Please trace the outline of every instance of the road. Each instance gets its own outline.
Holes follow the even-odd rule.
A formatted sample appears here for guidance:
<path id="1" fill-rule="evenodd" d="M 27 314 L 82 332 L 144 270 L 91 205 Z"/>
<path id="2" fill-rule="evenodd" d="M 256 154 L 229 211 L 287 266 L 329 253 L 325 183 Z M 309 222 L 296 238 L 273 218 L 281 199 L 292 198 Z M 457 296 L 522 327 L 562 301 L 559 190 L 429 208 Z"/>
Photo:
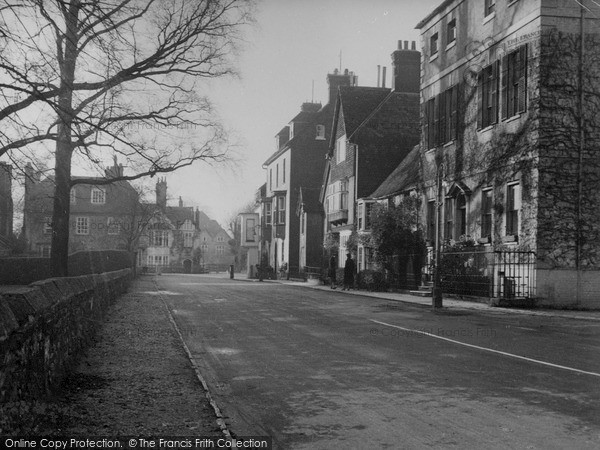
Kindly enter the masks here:
<path id="1" fill-rule="evenodd" d="M 157 278 L 158 288 L 233 435 L 270 435 L 277 448 L 525 448 L 529 449 L 600 448 L 600 322 L 458 309 L 434 312 L 426 308 L 335 291 L 324 291 L 269 282 L 260 283 L 190 275 L 165 275 Z"/>

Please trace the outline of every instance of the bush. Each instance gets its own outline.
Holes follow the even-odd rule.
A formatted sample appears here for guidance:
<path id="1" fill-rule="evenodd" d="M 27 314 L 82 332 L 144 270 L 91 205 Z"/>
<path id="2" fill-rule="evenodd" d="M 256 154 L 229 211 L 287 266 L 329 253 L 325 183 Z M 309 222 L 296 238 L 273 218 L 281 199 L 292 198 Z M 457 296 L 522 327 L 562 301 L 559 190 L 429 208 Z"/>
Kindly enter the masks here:
<path id="1" fill-rule="evenodd" d="M 371 291 L 385 292 L 389 289 L 389 285 L 385 279 L 385 275 L 381 272 L 370 270 L 364 270 L 358 273 L 358 287 L 361 289 L 365 289 Z"/>

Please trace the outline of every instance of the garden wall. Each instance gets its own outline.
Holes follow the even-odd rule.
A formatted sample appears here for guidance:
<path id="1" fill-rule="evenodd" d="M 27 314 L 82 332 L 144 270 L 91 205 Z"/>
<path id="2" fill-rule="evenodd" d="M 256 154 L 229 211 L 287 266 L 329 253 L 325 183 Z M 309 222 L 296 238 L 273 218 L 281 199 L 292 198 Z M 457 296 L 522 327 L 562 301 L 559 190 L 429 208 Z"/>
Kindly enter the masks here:
<path id="1" fill-rule="evenodd" d="M 69 367 L 73 364 L 78 353 L 89 344 L 96 330 L 100 326 L 110 304 L 129 287 L 132 276 L 130 268 L 109 273 L 63 278 L 54 278 L 36 282 L 27 286 L 3 287 L 0 293 L 0 357 L 2 363 L 0 367 L 0 417 L 9 414 L 10 404 L 17 404 L 22 400 L 40 398 L 54 391 L 60 384 Z"/>

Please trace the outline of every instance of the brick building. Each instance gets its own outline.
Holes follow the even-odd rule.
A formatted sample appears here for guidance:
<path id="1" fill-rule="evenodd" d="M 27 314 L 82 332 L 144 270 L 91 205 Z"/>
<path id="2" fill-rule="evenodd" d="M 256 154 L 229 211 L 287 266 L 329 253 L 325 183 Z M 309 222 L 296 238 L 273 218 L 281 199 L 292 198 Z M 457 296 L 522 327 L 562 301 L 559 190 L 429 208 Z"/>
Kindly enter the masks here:
<path id="1" fill-rule="evenodd" d="M 336 236 L 335 240 L 339 242 L 337 260 L 340 267 L 344 265 L 347 241 L 356 229 L 364 229 L 365 219 L 368 215 L 368 204 L 372 202 L 371 195 L 400 163 L 419 140 L 419 121 L 418 117 L 419 103 L 418 89 L 419 71 L 419 52 L 405 42 L 392 55 L 393 70 L 392 89 L 381 87 L 340 87 L 336 101 L 328 160 L 322 185 L 321 200 L 325 211 L 324 234 Z M 357 263 L 359 270 L 370 265 L 369 252 L 359 243 L 358 248 Z"/>
<path id="2" fill-rule="evenodd" d="M 136 215 L 139 205 L 139 197 L 137 192 L 128 182 L 123 181 L 105 185 L 76 184 L 71 188 L 70 205 L 70 214 L 69 253 L 85 250 L 103 250 L 116 249 L 132 251 L 135 249 L 132 237 L 139 219 Z M 41 174 L 36 173 L 29 164 L 26 169 L 23 229 L 28 253 L 49 258 L 52 238 L 52 220 L 54 185 L 53 177 L 41 178 Z M 106 177 L 121 176 L 124 168 L 116 163 L 113 167 L 106 169 Z M 106 179 L 98 177 L 99 182 Z"/>
<path id="3" fill-rule="evenodd" d="M 320 188 L 331 131 L 330 127 L 333 115 L 333 106 L 340 86 L 349 86 L 356 83 L 356 78 L 352 72 L 339 73 L 336 68 L 333 74 L 328 74 L 327 79 L 329 86 L 329 99 L 327 104 L 323 106 L 319 103 L 304 103 L 299 114 L 294 117 L 276 136 L 276 150 L 263 164 L 267 177 L 266 192 L 262 200 L 265 225 L 263 236 L 266 251 L 269 256 L 269 263 L 277 272 L 282 267 L 287 267 L 290 272 L 299 272 L 305 266 L 321 266 L 321 255 L 316 252 L 305 253 L 308 245 L 304 245 L 305 252 L 301 255 L 300 234 L 300 221 L 297 215 L 300 189 L 309 189 Z M 311 229 L 308 235 L 318 239 L 321 231 L 312 229 L 315 225 L 311 221 L 308 225 Z M 270 230 L 270 237 L 264 234 Z"/>
<path id="4" fill-rule="evenodd" d="M 537 297 L 540 304 L 598 307 L 600 288 L 600 170 L 597 150 L 600 146 L 600 118 L 597 113 L 600 88 L 599 5 L 593 1 L 563 2 L 551 0 L 446 0 L 419 24 L 422 40 L 421 114 L 422 118 L 421 155 L 423 166 L 423 224 L 431 244 L 435 245 L 436 204 L 439 208 L 442 237 L 446 245 L 462 240 L 476 242 L 480 252 L 488 253 L 479 271 L 490 281 L 490 295 L 496 297 Z"/>

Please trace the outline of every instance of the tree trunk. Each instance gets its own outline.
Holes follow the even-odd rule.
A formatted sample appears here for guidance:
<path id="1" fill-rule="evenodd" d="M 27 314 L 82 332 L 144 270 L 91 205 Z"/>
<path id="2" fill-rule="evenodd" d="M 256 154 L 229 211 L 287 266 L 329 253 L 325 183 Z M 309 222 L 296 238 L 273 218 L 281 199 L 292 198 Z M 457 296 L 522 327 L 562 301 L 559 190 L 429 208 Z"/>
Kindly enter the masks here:
<path id="1" fill-rule="evenodd" d="M 66 30 L 62 40 L 62 45 L 58 46 L 58 56 L 61 79 L 61 91 L 58 102 L 59 108 L 58 114 L 59 118 L 55 158 L 55 187 L 53 209 L 53 229 L 51 255 L 53 274 L 56 277 L 68 276 L 69 231 L 71 175 L 71 161 L 73 149 L 72 138 L 72 132 L 73 112 L 72 108 L 73 96 L 73 87 L 77 54 L 77 47 L 79 0 L 72 0 L 65 15 Z"/>

